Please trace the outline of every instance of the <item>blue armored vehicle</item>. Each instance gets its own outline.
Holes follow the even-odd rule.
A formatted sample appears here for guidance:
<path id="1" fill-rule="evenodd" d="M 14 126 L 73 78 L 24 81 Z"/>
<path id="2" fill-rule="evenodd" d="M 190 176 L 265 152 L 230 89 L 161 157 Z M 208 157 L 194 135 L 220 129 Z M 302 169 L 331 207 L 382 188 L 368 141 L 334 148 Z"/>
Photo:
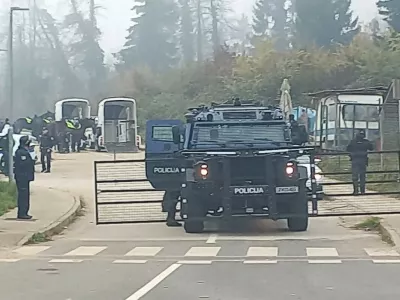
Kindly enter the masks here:
<path id="1" fill-rule="evenodd" d="M 313 149 L 300 146 L 307 140 L 302 134 L 293 130 L 283 117 L 279 109 L 251 104 L 243 104 L 236 99 L 234 103 L 191 108 L 186 115 L 186 123 L 179 120 L 152 120 L 147 122 L 146 147 L 146 174 L 153 187 L 166 191 L 166 196 L 181 200 L 181 214 L 186 232 L 193 233 L 202 232 L 204 228 L 204 221 L 210 218 L 220 218 L 253 217 L 274 219 L 287 219 L 289 229 L 293 231 L 306 231 L 308 226 L 308 206 L 306 184 L 308 178 L 306 168 L 298 165 L 296 158 Z"/>

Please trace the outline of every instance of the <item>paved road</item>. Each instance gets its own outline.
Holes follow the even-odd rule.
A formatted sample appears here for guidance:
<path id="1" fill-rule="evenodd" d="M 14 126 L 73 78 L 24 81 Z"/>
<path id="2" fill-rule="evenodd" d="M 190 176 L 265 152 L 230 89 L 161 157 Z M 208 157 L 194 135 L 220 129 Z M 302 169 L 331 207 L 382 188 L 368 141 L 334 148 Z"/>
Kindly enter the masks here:
<path id="1" fill-rule="evenodd" d="M 343 226 L 343 220 L 338 218 L 316 218 L 311 220 L 310 230 L 303 233 L 289 233 L 284 222 L 257 221 L 236 223 L 234 227 L 221 229 L 209 223 L 205 234 L 186 235 L 182 228 L 167 228 L 164 224 L 108 225 L 97 226 L 93 224 L 94 217 L 92 171 L 92 160 L 108 158 L 106 154 L 94 154 L 84 153 L 67 155 L 56 161 L 48 184 L 55 188 L 61 188 L 83 196 L 88 203 L 87 214 L 61 235 L 46 243 L 19 248 L 0 253 L 1 299 L 26 300 L 78 300 L 233 299 L 263 299 L 267 296 L 276 299 L 309 299 L 313 300 L 328 299 L 399 299 L 400 253 L 384 243 L 374 234 L 351 230 Z M 18 286 L 18 282 L 23 282 L 23 287 Z"/>
<path id="2" fill-rule="evenodd" d="M 129 263 L 123 260 L 98 259 L 66 260 L 66 256 L 54 257 L 49 261 L 43 254 L 43 259 L 28 258 L 13 262 L 12 260 L 0 262 L 0 275 L 2 279 L 2 298 L 18 300 L 32 299 L 43 300 L 120 300 L 197 299 L 264 299 L 265 295 L 278 299 L 309 299 L 313 300 L 332 299 L 398 299 L 400 292 L 398 281 L 400 275 L 399 260 L 392 256 L 378 257 L 384 259 L 379 262 L 368 258 L 358 250 L 359 254 L 353 253 L 354 258 L 345 258 L 342 253 L 337 256 L 334 248 L 306 248 L 301 257 L 291 252 L 300 246 L 296 243 L 278 243 L 283 258 L 254 257 L 244 261 L 240 259 L 244 245 L 235 242 L 218 244 L 223 252 L 238 255 L 233 258 L 217 260 L 211 260 L 207 257 L 195 258 L 177 257 L 172 260 L 162 259 L 150 259 L 146 262 L 136 258 Z M 253 248 L 254 255 L 274 254 L 275 248 Z M 371 250 L 376 255 L 383 255 L 382 250 Z M 23 282 L 23 287 L 18 286 L 18 282 Z M 197 255 L 205 253 L 203 248 Z M 392 251 L 384 255 L 395 255 Z M 204 246 L 214 250 L 214 246 Z M 346 249 L 351 252 L 351 247 Z M 289 254 L 293 254 L 291 260 Z"/>

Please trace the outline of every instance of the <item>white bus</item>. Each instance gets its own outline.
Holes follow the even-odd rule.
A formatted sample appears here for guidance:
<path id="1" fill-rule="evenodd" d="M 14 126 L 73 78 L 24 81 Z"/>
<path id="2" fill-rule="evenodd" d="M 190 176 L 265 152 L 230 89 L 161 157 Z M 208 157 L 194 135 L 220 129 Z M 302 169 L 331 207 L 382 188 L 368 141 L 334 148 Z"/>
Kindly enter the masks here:
<path id="1" fill-rule="evenodd" d="M 90 105 L 88 99 L 78 98 L 66 98 L 68 99 L 63 99 L 55 103 L 55 121 L 60 121 L 64 119 L 70 120 L 76 118 L 82 119 L 86 118 L 90 118 Z"/>
<path id="2" fill-rule="evenodd" d="M 138 132 L 137 127 L 137 113 L 136 102 L 133 98 L 116 97 L 114 98 L 107 98 L 101 101 L 98 106 L 98 119 L 95 136 L 95 147 L 96 151 L 100 151 L 104 149 L 109 152 L 138 152 L 137 139 Z"/>
<path id="3" fill-rule="evenodd" d="M 379 90 L 351 91 L 345 91 L 325 93 L 318 101 L 314 134 L 314 140 L 316 145 L 326 149 L 334 149 L 343 150 L 354 137 L 360 129 L 365 130 L 367 138 L 377 144 L 380 134 L 379 109 L 383 103 L 384 97 L 384 92 Z"/>

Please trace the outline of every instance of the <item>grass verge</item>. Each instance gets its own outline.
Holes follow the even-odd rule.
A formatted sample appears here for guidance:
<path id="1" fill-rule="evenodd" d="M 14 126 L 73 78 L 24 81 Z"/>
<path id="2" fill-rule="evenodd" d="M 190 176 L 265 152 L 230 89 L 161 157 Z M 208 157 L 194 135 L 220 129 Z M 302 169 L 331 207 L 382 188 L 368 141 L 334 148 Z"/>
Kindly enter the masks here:
<path id="1" fill-rule="evenodd" d="M 394 244 L 389 233 L 388 232 L 381 223 L 381 218 L 372 216 L 353 226 L 352 228 L 355 229 L 361 230 L 370 231 L 378 233 L 381 237 L 383 241 L 393 246 Z"/>
<path id="2" fill-rule="evenodd" d="M 46 242 L 51 240 L 51 237 L 46 235 L 45 233 L 39 232 L 40 233 L 35 233 L 29 240 L 27 244 L 36 244 Z"/>
<path id="3" fill-rule="evenodd" d="M 380 226 L 381 218 L 375 217 L 370 217 L 353 226 L 353 229 L 365 230 L 366 231 L 378 231 Z"/>
<path id="4" fill-rule="evenodd" d="M 85 215 L 85 212 L 86 204 L 84 200 L 83 196 L 79 196 L 79 200 L 80 204 L 78 211 L 75 212 L 69 219 L 65 221 L 65 224 L 61 224 L 57 226 L 50 230 L 43 232 L 38 232 L 33 235 L 32 236 L 25 244 L 26 245 L 43 243 L 46 242 L 51 241 L 53 236 L 61 234 L 67 227 L 75 222 L 81 217 Z"/>
<path id="5" fill-rule="evenodd" d="M 0 182 L 0 216 L 5 214 L 6 213 L 10 210 L 16 207 L 17 203 L 17 191 L 16 186 L 14 183 L 4 182 Z"/>

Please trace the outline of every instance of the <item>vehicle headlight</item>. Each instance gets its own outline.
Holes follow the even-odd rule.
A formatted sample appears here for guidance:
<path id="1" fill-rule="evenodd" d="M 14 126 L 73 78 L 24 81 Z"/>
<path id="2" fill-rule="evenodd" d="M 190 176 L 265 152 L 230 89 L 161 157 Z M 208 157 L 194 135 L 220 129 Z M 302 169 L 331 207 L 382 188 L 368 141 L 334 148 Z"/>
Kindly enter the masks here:
<path id="1" fill-rule="evenodd" d="M 208 164 L 203 161 L 199 162 L 195 165 L 195 171 L 196 175 L 195 175 L 197 178 L 206 179 L 209 174 Z"/>
<path id="2" fill-rule="evenodd" d="M 296 165 L 292 162 L 287 162 L 285 170 L 287 176 L 291 178 L 295 175 L 296 169 Z"/>
<path id="3" fill-rule="evenodd" d="M 322 175 L 318 173 L 316 173 L 315 176 L 316 181 L 321 181 L 322 179 Z"/>
<path id="4" fill-rule="evenodd" d="M 202 164 L 204 165 L 201 165 L 200 170 L 200 175 L 204 177 L 208 175 L 208 166 L 206 164 Z"/>

